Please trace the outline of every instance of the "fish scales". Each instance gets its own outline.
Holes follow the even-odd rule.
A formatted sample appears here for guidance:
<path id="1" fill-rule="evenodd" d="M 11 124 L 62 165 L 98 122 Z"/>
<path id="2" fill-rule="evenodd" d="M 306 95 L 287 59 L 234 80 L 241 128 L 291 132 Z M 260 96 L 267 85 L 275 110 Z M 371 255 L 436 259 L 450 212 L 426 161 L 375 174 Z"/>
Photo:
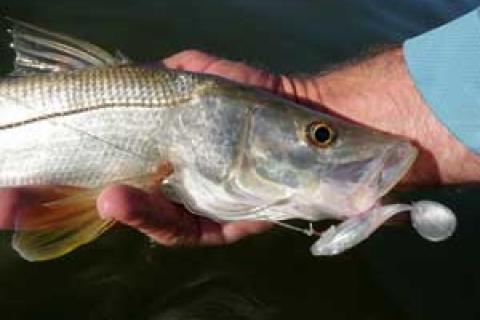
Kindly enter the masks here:
<path id="1" fill-rule="evenodd" d="M 176 73 L 166 70 L 152 70 L 141 67 L 123 66 L 88 69 L 80 71 L 35 75 L 27 77 L 15 77 L 4 80 L 0 84 L 0 96 L 12 96 L 33 108 L 39 109 L 39 114 L 74 111 L 112 106 L 135 107 L 173 107 L 191 99 L 195 86 L 198 82 L 194 75 L 186 73 Z"/>
<path id="2" fill-rule="evenodd" d="M 0 185 L 56 183 L 95 186 L 106 182 L 144 174 L 159 164 L 166 156 L 172 144 L 177 144 L 176 150 L 187 157 L 191 154 L 201 154 L 196 160 L 198 167 L 210 172 L 211 177 L 219 179 L 227 174 L 229 164 L 235 153 L 235 136 L 242 126 L 244 113 L 235 111 L 220 112 L 225 107 L 208 97 L 215 94 L 216 82 L 213 78 L 190 73 L 131 66 L 114 66 L 6 79 L 0 83 L 0 96 L 14 98 L 1 101 L 0 110 L 2 116 L 0 122 L 0 143 L 5 151 L 0 158 Z M 233 121 L 231 133 L 226 134 L 213 125 Z M 36 162 L 31 161 L 32 157 L 37 158 Z M 50 157 L 53 152 L 57 157 Z"/>

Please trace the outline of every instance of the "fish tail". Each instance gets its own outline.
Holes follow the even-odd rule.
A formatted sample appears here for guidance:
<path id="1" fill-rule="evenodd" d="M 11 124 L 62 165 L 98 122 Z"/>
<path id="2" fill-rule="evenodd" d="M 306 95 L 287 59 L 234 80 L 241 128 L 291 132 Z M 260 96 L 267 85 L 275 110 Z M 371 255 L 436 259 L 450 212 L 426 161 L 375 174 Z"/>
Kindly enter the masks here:
<path id="1" fill-rule="evenodd" d="M 46 193 L 50 192 L 55 200 L 23 210 L 18 215 L 15 222 L 15 231 L 12 241 L 12 247 L 25 259 L 29 261 L 40 261 L 53 259 L 66 254 L 80 246 L 94 240 L 113 225 L 114 221 L 110 219 L 103 219 L 98 215 L 96 207 L 96 199 L 102 188 L 89 189 L 84 188 L 60 187 L 46 188 Z"/>

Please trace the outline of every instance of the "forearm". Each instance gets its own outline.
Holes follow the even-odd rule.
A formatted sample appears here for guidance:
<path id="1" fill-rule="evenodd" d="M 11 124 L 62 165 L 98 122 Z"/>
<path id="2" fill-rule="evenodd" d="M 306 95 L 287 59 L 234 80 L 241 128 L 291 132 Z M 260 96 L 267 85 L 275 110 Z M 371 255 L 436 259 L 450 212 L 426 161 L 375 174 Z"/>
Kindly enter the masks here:
<path id="1" fill-rule="evenodd" d="M 415 87 L 407 69 L 401 48 L 395 48 L 344 66 L 327 74 L 305 79 L 296 78 L 288 84 L 283 86 L 287 94 L 292 92 L 301 100 L 309 100 L 317 104 L 325 106 L 329 111 L 361 124 L 410 139 L 416 143 L 420 150 L 419 158 L 408 175 L 403 182 L 407 184 L 426 185 L 479 182 L 480 178 L 480 157 L 472 153 L 460 142 L 454 138 L 440 121 L 436 118 Z"/>

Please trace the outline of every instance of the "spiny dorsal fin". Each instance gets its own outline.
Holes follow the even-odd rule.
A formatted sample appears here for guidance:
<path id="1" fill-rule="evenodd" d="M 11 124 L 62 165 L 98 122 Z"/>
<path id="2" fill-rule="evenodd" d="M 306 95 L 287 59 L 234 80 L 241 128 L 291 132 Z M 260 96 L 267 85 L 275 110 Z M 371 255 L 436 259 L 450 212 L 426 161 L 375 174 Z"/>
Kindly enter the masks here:
<path id="1" fill-rule="evenodd" d="M 16 54 L 14 70 L 10 75 L 17 76 L 36 73 L 44 73 L 65 71 L 78 69 L 95 66 L 113 65 L 125 63 L 126 59 L 121 60 L 97 46 L 86 41 L 59 33 L 49 31 L 39 27 L 20 21 L 9 18 L 6 18 L 11 25 L 9 31 L 12 36 L 12 41 L 11 46 L 15 51 Z"/>

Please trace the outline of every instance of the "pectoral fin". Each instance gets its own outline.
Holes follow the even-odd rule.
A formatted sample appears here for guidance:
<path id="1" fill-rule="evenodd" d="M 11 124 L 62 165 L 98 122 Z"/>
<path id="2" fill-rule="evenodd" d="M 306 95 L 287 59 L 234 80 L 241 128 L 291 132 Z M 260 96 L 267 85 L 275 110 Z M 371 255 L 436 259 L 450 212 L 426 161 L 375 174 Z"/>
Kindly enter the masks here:
<path id="1" fill-rule="evenodd" d="M 66 187 L 65 197 L 30 208 L 19 214 L 16 220 L 12 246 L 24 259 L 31 261 L 39 261 L 53 259 L 63 255 L 82 245 L 92 241 L 113 225 L 113 220 L 102 220 L 96 212 L 96 198 L 101 189 L 82 189 Z M 52 192 L 58 192 L 59 187 L 52 187 Z"/>
<path id="2" fill-rule="evenodd" d="M 9 30 L 12 36 L 12 40 L 11 47 L 15 50 L 16 56 L 14 70 L 11 74 L 13 76 L 20 76 L 30 74 L 56 72 L 73 70 L 87 67 L 122 64 L 128 61 L 126 57 L 117 53 L 117 57 L 104 50 L 97 46 L 86 41 L 63 34 L 49 31 L 45 29 L 23 22 L 6 17 L 11 26 Z"/>

